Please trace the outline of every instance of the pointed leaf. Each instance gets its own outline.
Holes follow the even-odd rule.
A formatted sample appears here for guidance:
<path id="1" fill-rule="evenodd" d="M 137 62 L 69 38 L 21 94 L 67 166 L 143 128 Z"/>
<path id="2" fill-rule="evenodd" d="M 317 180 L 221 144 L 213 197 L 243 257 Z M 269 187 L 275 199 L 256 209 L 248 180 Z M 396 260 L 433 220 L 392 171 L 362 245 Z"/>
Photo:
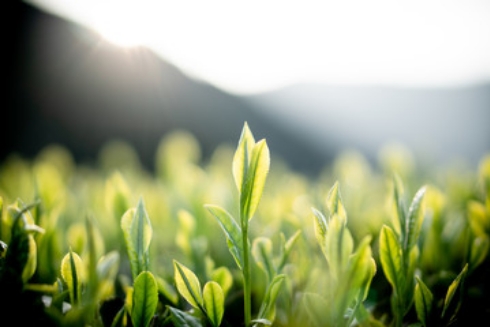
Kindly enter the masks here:
<path id="1" fill-rule="evenodd" d="M 414 297 L 416 310 L 418 319 L 422 322 L 423 326 L 427 326 L 427 322 L 429 318 L 432 306 L 433 300 L 433 294 L 423 282 L 420 278 L 416 277 L 417 282 L 415 288 Z"/>
<path id="2" fill-rule="evenodd" d="M 326 257 L 327 257 L 326 248 L 326 237 L 328 229 L 328 224 L 326 218 L 321 212 L 314 208 L 312 208 L 313 213 L 315 218 L 314 223 L 314 229 L 316 238 L 325 256 Z"/>
<path id="3" fill-rule="evenodd" d="M 173 261 L 174 267 L 174 277 L 177 289 L 184 299 L 195 308 L 199 309 L 203 312 L 203 300 L 200 283 L 196 275 L 189 269 L 175 260 Z"/>
<path id="4" fill-rule="evenodd" d="M 287 241 L 286 243 L 285 238 L 285 237 L 283 233 L 281 233 L 282 247 L 282 249 L 279 263 L 277 267 L 277 273 L 281 273 L 281 272 L 285 265 L 288 257 L 291 251 L 293 246 L 299 238 L 301 234 L 301 230 L 299 230 L 291 236 Z"/>
<path id="5" fill-rule="evenodd" d="M 225 234 L 227 238 L 229 250 L 234 258 L 239 268 L 242 269 L 243 265 L 243 245 L 241 228 L 227 211 L 218 206 L 210 205 L 204 205 L 217 220 Z"/>
<path id="6" fill-rule="evenodd" d="M 233 160 L 232 167 L 233 174 L 238 191 L 242 193 L 246 178 L 250 161 L 252 150 L 255 144 L 255 140 L 249 128 L 247 123 L 245 122 Z"/>
<path id="7" fill-rule="evenodd" d="M 331 218 L 329 225 L 329 229 L 327 233 L 325 241 L 326 253 L 326 257 L 333 276 L 337 279 L 341 278 L 348 264 L 349 258 L 352 253 L 354 245 L 353 239 L 351 233 L 347 228 L 342 218 L 335 214 Z"/>
<path id="8" fill-rule="evenodd" d="M 451 284 L 449 287 L 445 297 L 443 309 L 441 317 L 444 317 L 449 306 L 461 282 L 465 277 L 468 270 L 468 264 L 466 264 L 463 269 L 460 273 Z"/>
<path id="9" fill-rule="evenodd" d="M 221 323 L 223 317 L 224 311 L 224 295 L 222 290 L 219 284 L 213 281 L 209 281 L 211 282 L 206 283 L 203 290 L 203 295 L 204 307 L 207 316 L 213 325 L 213 326 L 218 327 Z"/>
<path id="10" fill-rule="evenodd" d="M 275 314 L 275 303 L 278 295 L 281 288 L 281 285 L 284 280 L 286 276 L 283 274 L 277 275 L 273 278 L 268 287 L 265 295 L 259 312 L 258 319 L 266 319 L 273 322 Z"/>
<path id="11" fill-rule="evenodd" d="M 149 269 L 149 247 L 152 237 L 152 227 L 142 199 L 141 197 L 136 208 L 129 209 L 122 217 L 121 224 L 127 248 L 130 261 L 132 274 L 133 278 L 136 278 L 141 272 Z"/>
<path id="12" fill-rule="evenodd" d="M 138 275 L 134 282 L 133 304 L 131 314 L 131 319 L 134 326 L 138 326 L 145 327 L 149 326 L 157 308 L 158 300 L 158 294 L 156 281 L 152 273 L 148 271 L 144 271 Z"/>
<path id="13" fill-rule="evenodd" d="M 341 196 L 338 182 L 335 182 L 331 189 L 330 189 L 328 194 L 327 197 L 327 206 L 330 212 L 330 215 L 338 215 L 341 220 L 345 225 L 347 218 L 346 212 L 341 199 Z"/>
<path id="14" fill-rule="evenodd" d="M 422 187 L 415 195 L 413 199 L 408 212 L 408 216 L 406 222 L 405 233 L 406 237 L 404 247 L 405 251 L 409 251 L 417 242 L 422 225 L 424 216 L 424 212 L 422 202 L 425 194 L 426 188 Z"/>
<path id="15" fill-rule="evenodd" d="M 382 268 L 386 277 L 394 289 L 398 293 L 403 287 L 402 282 L 404 278 L 402 258 L 402 250 L 399 242 L 394 232 L 390 227 L 383 225 L 380 233 L 379 248 L 379 254 Z"/>
<path id="16" fill-rule="evenodd" d="M 243 188 L 243 191 L 240 196 L 240 202 L 242 222 L 242 226 L 248 222 L 253 216 L 260 201 L 270 165 L 270 155 L 266 140 L 258 141 L 253 148 L 251 155 L 250 165 L 246 175 L 245 184 Z"/>
<path id="17" fill-rule="evenodd" d="M 399 176 L 396 173 L 393 178 L 394 187 L 393 191 L 395 212 L 396 214 L 395 219 L 393 219 L 394 228 L 403 239 L 405 238 L 406 214 L 403 184 Z"/>
<path id="18" fill-rule="evenodd" d="M 274 266 L 272 260 L 272 241 L 265 237 L 258 237 L 253 241 L 252 248 L 252 254 L 256 263 L 266 274 L 270 278 L 275 275 L 275 271 Z"/>
<path id="19" fill-rule="evenodd" d="M 480 236 L 482 237 L 477 237 L 473 240 L 471 248 L 470 265 L 471 270 L 475 269 L 478 266 L 484 261 L 487 256 L 489 252 L 490 246 L 490 241 L 489 237 L 485 236 Z"/>
<path id="20" fill-rule="evenodd" d="M 81 259 L 79 255 L 75 253 L 70 250 L 70 252 L 64 256 L 61 262 L 61 273 L 62 277 L 66 284 L 69 291 L 70 299 L 72 304 L 79 304 L 81 297 L 82 282 L 85 278 L 84 266 Z"/>

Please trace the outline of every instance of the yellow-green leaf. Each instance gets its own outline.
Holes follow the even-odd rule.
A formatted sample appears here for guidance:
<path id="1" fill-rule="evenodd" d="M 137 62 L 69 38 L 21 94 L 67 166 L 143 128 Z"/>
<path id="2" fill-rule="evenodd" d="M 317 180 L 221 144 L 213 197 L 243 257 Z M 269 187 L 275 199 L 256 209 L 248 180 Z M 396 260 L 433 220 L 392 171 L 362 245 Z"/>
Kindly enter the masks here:
<path id="1" fill-rule="evenodd" d="M 130 261 L 131 269 L 133 278 L 135 278 L 143 271 L 149 270 L 149 247 L 152 237 L 152 227 L 142 199 L 141 197 L 136 208 L 129 209 L 123 216 L 121 222 L 121 226 L 125 240 Z"/>
<path id="2" fill-rule="evenodd" d="M 408 251 L 415 245 L 418 239 L 419 235 L 422 225 L 424 217 L 423 199 L 425 194 L 426 188 L 422 186 L 416 193 L 409 208 L 406 222 L 405 231 L 406 238 L 405 239 L 404 250 Z"/>
<path id="3" fill-rule="evenodd" d="M 449 306 L 461 282 L 463 278 L 465 278 L 466 274 L 468 270 L 468 264 L 466 264 L 460 273 L 450 285 L 447 292 L 445 297 L 443 309 L 441 317 L 444 317 Z"/>
<path id="4" fill-rule="evenodd" d="M 227 267 L 223 266 L 213 270 L 211 275 L 211 279 L 219 284 L 220 284 L 222 290 L 225 298 L 233 283 L 233 277 L 230 271 Z"/>
<path id="5" fill-rule="evenodd" d="M 266 140 L 261 140 L 254 145 L 251 155 L 250 164 L 246 173 L 244 189 L 240 196 L 240 204 L 242 216 L 242 225 L 247 223 L 253 216 L 260 201 L 270 165 L 270 155 Z"/>
<path id="6" fill-rule="evenodd" d="M 226 236 L 229 249 L 230 252 L 234 258 L 239 268 L 242 269 L 243 265 L 243 245 L 241 228 L 227 211 L 218 206 L 212 205 L 204 205 L 208 210 L 217 220 Z"/>
<path id="7" fill-rule="evenodd" d="M 429 317 L 431 311 L 433 300 L 433 294 L 425 284 L 420 278 L 416 277 L 417 282 L 415 288 L 414 297 L 417 316 L 423 325 L 423 326 L 427 326 L 427 321 Z"/>
<path id="8" fill-rule="evenodd" d="M 205 311 L 207 316 L 211 322 L 214 327 L 218 327 L 221 323 L 223 317 L 224 311 L 224 294 L 219 284 L 213 281 L 209 281 L 211 282 L 206 283 L 203 290 L 203 301 Z"/>
<path id="9" fill-rule="evenodd" d="M 157 308 L 158 300 L 158 294 L 157 285 L 154 277 L 150 271 L 144 271 L 138 275 L 134 282 L 133 301 L 131 315 L 131 319 L 134 327 L 145 327 L 149 326 Z"/>
<path id="10" fill-rule="evenodd" d="M 242 193 L 250 162 L 252 150 L 255 144 L 255 140 L 249 128 L 247 123 L 245 122 L 232 163 L 232 168 L 233 174 L 238 191 Z"/>
<path id="11" fill-rule="evenodd" d="M 345 225 L 347 219 L 347 215 L 341 199 L 341 196 L 339 188 L 339 183 L 337 182 L 336 181 L 330 190 L 327 196 L 327 206 L 330 212 L 330 215 L 337 215 Z"/>
<path id="12" fill-rule="evenodd" d="M 390 227 L 383 225 L 380 233 L 379 248 L 379 254 L 382 268 L 386 277 L 392 286 L 398 293 L 403 287 L 404 274 L 403 270 L 402 251 L 400 244 L 395 233 Z"/>
<path id="13" fill-rule="evenodd" d="M 72 304 L 79 304 L 81 297 L 82 284 L 85 279 L 85 272 L 84 268 L 83 263 L 79 255 L 71 251 L 65 255 L 61 262 L 61 273 L 62 277 L 66 284 L 69 291 L 70 299 Z"/>
<path id="14" fill-rule="evenodd" d="M 196 275 L 191 270 L 180 263 L 174 259 L 173 263 L 174 267 L 174 277 L 177 289 L 184 299 L 195 308 L 199 309 L 203 312 L 203 300 L 200 283 Z"/>
<path id="15" fill-rule="evenodd" d="M 268 286 L 258 315 L 258 319 L 266 319 L 273 322 L 275 317 L 275 303 L 278 295 L 281 288 L 281 285 L 284 280 L 286 276 L 284 274 L 280 274 L 275 276 L 272 280 Z"/>

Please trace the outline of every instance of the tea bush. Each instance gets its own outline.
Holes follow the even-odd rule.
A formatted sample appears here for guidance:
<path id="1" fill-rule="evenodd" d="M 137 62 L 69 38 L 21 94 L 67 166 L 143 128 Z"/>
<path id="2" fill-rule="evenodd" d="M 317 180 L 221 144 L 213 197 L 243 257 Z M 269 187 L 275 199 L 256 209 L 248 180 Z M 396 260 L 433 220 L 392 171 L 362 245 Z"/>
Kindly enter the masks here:
<path id="1" fill-rule="evenodd" d="M 378 162 L 372 163 L 357 152 L 344 152 L 316 178 L 291 171 L 283 161 L 271 154 L 265 140 L 257 141 L 246 123 L 235 150 L 224 145 L 216 149 L 209 161 L 202 161 L 198 142 L 187 132 L 176 132 L 163 139 L 156 153 L 154 171 L 144 170 L 133 148 L 122 142 L 112 142 L 102 149 L 98 161 L 90 164 L 76 164 L 66 149 L 55 145 L 45 148 L 33 161 L 12 155 L 0 166 L 0 291 L 0 325 L 87 326 L 456 326 L 490 319 L 489 275 L 490 271 L 490 154 L 482 158 L 479 167 L 460 165 L 420 165 L 403 147 L 388 147 L 381 151 Z"/>

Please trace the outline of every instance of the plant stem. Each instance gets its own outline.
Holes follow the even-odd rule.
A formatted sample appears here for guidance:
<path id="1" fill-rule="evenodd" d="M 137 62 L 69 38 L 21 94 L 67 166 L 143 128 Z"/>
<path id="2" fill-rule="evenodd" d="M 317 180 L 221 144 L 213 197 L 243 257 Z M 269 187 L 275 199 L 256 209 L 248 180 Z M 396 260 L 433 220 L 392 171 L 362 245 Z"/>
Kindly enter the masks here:
<path id="1" fill-rule="evenodd" d="M 248 228 L 247 224 L 243 224 L 242 228 L 243 254 L 244 265 L 243 270 L 244 296 L 244 307 L 245 327 L 250 326 L 251 320 L 251 269 L 249 261 L 249 257 L 248 234 Z"/>

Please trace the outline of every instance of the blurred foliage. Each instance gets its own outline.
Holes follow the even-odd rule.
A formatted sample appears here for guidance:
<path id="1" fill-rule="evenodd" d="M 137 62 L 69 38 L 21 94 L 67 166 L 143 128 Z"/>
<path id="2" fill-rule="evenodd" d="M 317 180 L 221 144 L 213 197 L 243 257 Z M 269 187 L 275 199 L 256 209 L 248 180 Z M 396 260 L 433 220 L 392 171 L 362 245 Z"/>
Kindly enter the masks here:
<path id="1" fill-rule="evenodd" d="M 0 291 L 0 325 L 12 321 L 19 325 L 42 324 L 46 326 L 162 326 L 243 326 L 243 280 L 219 225 L 204 205 L 216 202 L 233 216 L 239 217 L 238 200 L 232 168 L 234 149 L 221 145 L 207 162 L 202 159 L 198 141 L 190 133 L 179 131 L 162 139 L 155 158 L 155 171 L 145 171 L 132 147 L 121 141 L 108 143 L 101 151 L 99 159 L 93 164 L 76 164 L 68 150 L 56 145 L 45 148 L 32 161 L 13 155 L 0 164 Z M 357 325 L 362 326 L 418 325 L 457 326 L 490 319 L 490 154 L 482 158 L 479 167 L 461 165 L 420 165 L 408 150 L 399 145 L 389 145 L 380 151 L 377 162 L 371 162 L 355 151 L 343 152 L 314 179 L 293 171 L 271 151 L 271 165 L 260 203 L 248 226 L 253 262 L 251 269 L 252 318 L 261 316 L 261 304 L 271 295 L 277 306 L 266 309 L 275 326 Z M 399 212 L 410 215 L 409 205 L 417 190 L 424 186 L 425 190 L 419 216 L 413 220 L 420 227 L 407 227 Z M 338 186 L 343 213 L 332 212 L 331 188 Z M 363 275 L 350 280 L 343 273 L 354 274 L 349 262 L 364 262 Z M 280 266 L 282 287 L 265 292 L 276 271 Z M 334 265 L 331 244 L 341 238 L 342 255 Z M 328 232 L 320 238 L 314 226 L 323 219 Z M 252 321 L 256 325 L 266 325 L 272 322 L 265 318 Z M 332 308 L 333 296 L 347 300 Z M 403 268 L 390 270 L 386 267 L 390 262 Z M 399 247 L 398 254 L 382 254 Z M 404 192 L 396 192 L 397 181 L 401 184 Z M 286 250 L 288 259 L 281 261 Z"/>

